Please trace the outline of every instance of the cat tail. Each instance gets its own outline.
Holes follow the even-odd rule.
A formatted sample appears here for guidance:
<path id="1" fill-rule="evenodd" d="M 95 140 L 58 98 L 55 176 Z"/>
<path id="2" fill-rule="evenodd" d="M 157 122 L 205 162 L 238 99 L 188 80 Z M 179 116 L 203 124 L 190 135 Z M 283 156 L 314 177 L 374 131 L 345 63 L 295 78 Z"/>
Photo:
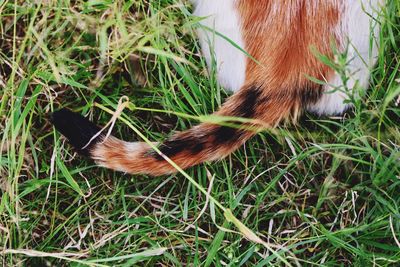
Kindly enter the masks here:
<path id="1" fill-rule="evenodd" d="M 144 174 L 154 176 L 174 173 L 178 171 L 164 158 L 167 157 L 183 169 L 196 165 L 203 162 L 221 159 L 237 149 L 264 127 L 274 127 L 277 123 L 291 114 L 298 109 L 299 103 L 290 91 L 265 90 L 262 85 L 244 85 L 239 91 L 227 99 L 219 111 L 214 114 L 219 116 L 238 117 L 257 120 L 262 123 L 255 123 L 247 121 L 241 123 L 240 127 L 223 124 L 223 125 L 204 122 L 185 131 L 175 133 L 163 142 L 155 144 L 161 153 L 156 152 L 150 145 L 144 142 L 125 142 L 112 136 L 106 137 L 103 133 L 93 138 L 100 130 L 96 125 L 80 115 L 64 108 L 52 114 L 52 121 L 56 129 L 64 135 L 79 152 L 92 158 L 97 164 L 107 168 L 133 174 Z"/>

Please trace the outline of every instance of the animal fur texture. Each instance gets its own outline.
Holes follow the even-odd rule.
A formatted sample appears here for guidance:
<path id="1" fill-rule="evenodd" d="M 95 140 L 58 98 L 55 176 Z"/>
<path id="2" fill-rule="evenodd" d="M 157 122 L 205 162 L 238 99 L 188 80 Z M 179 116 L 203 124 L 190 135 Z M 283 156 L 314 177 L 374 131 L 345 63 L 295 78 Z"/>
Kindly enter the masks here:
<path id="1" fill-rule="evenodd" d="M 204 56 L 210 68 L 213 56 L 217 66 L 217 77 L 221 85 L 234 92 L 215 115 L 253 119 L 259 121 L 263 127 L 274 127 L 284 119 L 297 117 L 302 111 L 306 110 L 322 115 L 339 114 L 349 108 L 345 101 L 354 86 L 367 87 L 370 71 L 376 60 L 378 48 L 376 40 L 379 34 L 377 15 L 383 4 L 382 0 L 198 0 L 193 2 L 195 16 L 203 17 L 202 26 L 198 30 L 198 35 Z M 134 174 L 162 175 L 176 172 L 176 169 L 144 142 L 129 143 L 111 136 L 106 138 L 102 135 L 92 138 L 99 128 L 83 117 L 70 111 L 63 109 L 53 114 L 53 124 L 81 152 L 91 157 L 100 165 L 111 169 Z M 211 161 L 223 158 L 241 146 L 254 135 L 261 126 L 257 123 L 243 123 L 242 128 L 238 128 L 210 123 L 202 123 L 188 130 L 176 133 L 171 137 L 158 145 L 159 150 L 183 169 L 190 167 L 205 161 Z M 334 61 L 334 48 L 341 53 L 347 53 L 349 79 L 345 81 L 332 69 L 321 61 L 317 55 L 322 55 Z M 311 81 L 316 79 L 325 81 L 324 85 Z M 235 43 L 241 50 L 230 43 Z M 348 90 L 334 90 L 339 88 Z"/>

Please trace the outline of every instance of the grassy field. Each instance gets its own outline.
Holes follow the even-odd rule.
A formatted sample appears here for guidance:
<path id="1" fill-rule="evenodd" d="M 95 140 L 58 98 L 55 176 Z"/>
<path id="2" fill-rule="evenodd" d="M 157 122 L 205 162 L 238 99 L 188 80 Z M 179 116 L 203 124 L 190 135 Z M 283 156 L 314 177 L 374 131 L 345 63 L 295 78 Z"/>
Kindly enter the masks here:
<path id="1" fill-rule="evenodd" d="M 228 94 L 216 84 L 215 74 L 208 74 L 193 33 L 199 19 L 191 17 L 189 4 L 178 0 L 137 0 L 115 1 L 108 0 L 0 1 L 0 266 L 176 266 L 258 266 L 281 265 L 304 266 L 398 266 L 400 262 L 400 72 L 400 0 L 389 0 L 382 14 L 379 58 L 368 92 L 359 100 L 354 100 L 354 111 L 340 118 L 319 118 L 306 113 L 297 125 L 287 124 L 275 130 L 261 133 L 228 158 L 216 163 L 208 163 L 189 169 L 186 174 L 154 178 L 123 174 L 96 167 L 92 162 L 76 155 L 49 123 L 49 113 L 61 107 L 67 107 L 86 115 L 102 126 L 109 121 L 122 96 L 128 96 L 133 106 L 125 110 L 113 129 L 113 134 L 126 140 L 139 140 L 137 132 L 152 140 L 163 140 L 170 132 L 189 128 L 199 122 L 198 117 L 216 111 Z M 257 244 L 246 239 L 224 213 L 223 209 L 229 209 L 237 219 L 266 243 Z"/>

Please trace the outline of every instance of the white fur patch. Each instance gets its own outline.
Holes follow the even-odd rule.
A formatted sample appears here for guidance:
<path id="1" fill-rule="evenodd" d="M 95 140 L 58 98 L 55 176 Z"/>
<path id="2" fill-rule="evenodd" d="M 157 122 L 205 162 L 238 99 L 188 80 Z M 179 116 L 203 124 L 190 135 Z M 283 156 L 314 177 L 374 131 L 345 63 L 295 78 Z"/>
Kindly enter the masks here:
<path id="1" fill-rule="evenodd" d="M 328 81 L 328 85 L 324 86 L 324 94 L 319 102 L 309 107 L 309 110 L 321 115 L 324 114 L 328 115 L 339 114 L 343 112 L 348 108 L 348 104 L 343 103 L 348 97 L 357 82 L 360 87 L 365 89 L 368 85 L 370 71 L 376 62 L 378 53 L 378 44 L 376 40 L 379 36 L 379 26 L 370 16 L 376 17 L 384 1 L 380 0 L 353 0 L 346 3 L 346 9 L 345 20 L 343 24 L 345 37 L 348 37 L 349 45 L 347 59 L 349 63 L 348 70 L 349 79 L 346 85 L 336 73 L 333 78 Z M 341 90 L 334 91 L 337 87 Z M 347 93 L 345 87 L 349 90 Z"/>
<path id="2" fill-rule="evenodd" d="M 237 91 L 241 88 L 245 81 L 246 61 L 246 55 L 239 49 L 233 45 L 227 40 L 222 37 L 215 34 L 212 30 L 223 36 L 240 47 L 244 49 L 244 42 L 241 33 L 240 19 L 237 11 L 235 7 L 236 0 L 197 0 L 193 1 L 195 7 L 194 16 L 205 17 L 201 22 L 205 27 L 198 30 L 198 35 L 203 54 L 210 70 L 213 63 L 213 57 L 216 62 L 218 81 L 226 90 Z M 206 27 L 212 29 L 207 31 Z"/>

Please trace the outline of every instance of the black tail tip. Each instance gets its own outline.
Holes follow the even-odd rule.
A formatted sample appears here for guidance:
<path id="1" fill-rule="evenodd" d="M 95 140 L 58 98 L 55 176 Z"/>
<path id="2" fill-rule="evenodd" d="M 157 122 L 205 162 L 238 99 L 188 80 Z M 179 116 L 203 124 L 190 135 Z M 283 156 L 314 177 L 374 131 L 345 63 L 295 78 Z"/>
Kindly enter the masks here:
<path id="1" fill-rule="evenodd" d="M 71 111 L 65 108 L 63 108 L 50 114 L 50 120 L 54 126 L 61 134 L 65 136 L 73 147 L 81 154 L 89 156 L 91 148 L 97 143 L 101 141 L 103 135 L 97 136 L 94 140 L 90 141 L 94 135 L 96 135 L 101 129 L 92 122 L 86 118 L 79 114 Z M 91 143 L 88 145 L 89 141 Z"/>

